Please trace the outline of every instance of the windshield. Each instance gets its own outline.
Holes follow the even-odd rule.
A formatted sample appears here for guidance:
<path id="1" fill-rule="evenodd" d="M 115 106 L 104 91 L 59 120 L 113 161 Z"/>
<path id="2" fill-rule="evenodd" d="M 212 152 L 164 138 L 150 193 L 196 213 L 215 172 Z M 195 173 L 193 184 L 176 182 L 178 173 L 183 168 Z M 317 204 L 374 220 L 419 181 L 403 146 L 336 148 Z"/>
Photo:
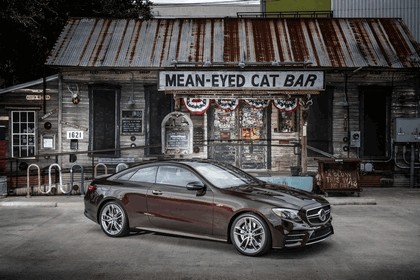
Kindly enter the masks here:
<path id="1" fill-rule="evenodd" d="M 215 186 L 219 188 L 227 188 L 244 185 L 252 184 L 256 184 L 260 182 L 258 179 L 247 173 L 239 169 L 235 168 L 231 168 L 227 166 L 222 166 L 216 165 L 209 163 L 194 163 L 193 166 L 198 172 Z"/>

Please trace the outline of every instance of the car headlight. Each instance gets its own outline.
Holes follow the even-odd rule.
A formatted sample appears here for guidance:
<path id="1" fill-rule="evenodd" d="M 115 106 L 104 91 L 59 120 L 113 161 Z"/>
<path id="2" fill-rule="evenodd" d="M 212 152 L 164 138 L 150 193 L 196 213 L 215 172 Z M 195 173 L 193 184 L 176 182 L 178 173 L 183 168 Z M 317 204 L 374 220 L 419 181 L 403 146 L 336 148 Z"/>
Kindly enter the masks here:
<path id="1" fill-rule="evenodd" d="M 298 212 L 297 210 L 282 208 L 273 208 L 272 211 L 277 215 L 283 219 L 286 220 L 296 222 L 302 222 L 301 218 L 299 217 Z"/>

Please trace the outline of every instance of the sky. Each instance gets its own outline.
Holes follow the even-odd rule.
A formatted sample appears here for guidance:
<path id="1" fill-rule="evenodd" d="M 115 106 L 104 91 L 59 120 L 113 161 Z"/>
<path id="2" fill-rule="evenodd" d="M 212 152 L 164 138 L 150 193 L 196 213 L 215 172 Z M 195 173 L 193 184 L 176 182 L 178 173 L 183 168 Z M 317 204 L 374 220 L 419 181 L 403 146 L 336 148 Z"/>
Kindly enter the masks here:
<path id="1" fill-rule="evenodd" d="M 158 4 L 169 4 L 182 3 L 201 4 L 215 3 L 219 4 L 223 3 L 227 3 L 242 4 L 240 3 L 247 4 L 259 4 L 260 0 L 151 0 L 153 3 Z"/>

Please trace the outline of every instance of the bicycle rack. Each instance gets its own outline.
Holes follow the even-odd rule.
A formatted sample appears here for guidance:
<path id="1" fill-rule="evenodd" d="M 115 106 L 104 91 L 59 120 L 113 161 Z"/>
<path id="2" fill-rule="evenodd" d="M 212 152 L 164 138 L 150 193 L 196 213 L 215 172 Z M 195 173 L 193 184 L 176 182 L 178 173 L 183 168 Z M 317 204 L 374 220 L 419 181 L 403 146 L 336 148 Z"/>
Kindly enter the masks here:
<path id="1" fill-rule="evenodd" d="M 105 174 L 109 174 L 107 172 L 107 166 L 103 163 L 97 163 L 99 164 L 95 165 L 94 170 L 94 178 L 96 178 L 97 174 L 97 169 L 99 166 L 103 166 L 105 170 Z"/>
<path id="2" fill-rule="evenodd" d="M 52 187 L 51 178 L 51 170 L 53 166 L 54 166 L 58 167 L 59 173 L 60 189 L 63 193 L 67 194 L 71 192 L 71 187 L 69 192 L 64 191 L 62 182 L 62 178 L 61 167 L 56 163 L 49 165 L 49 191 L 47 193 L 51 191 Z"/>
<path id="3" fill-rule="evenodd" d="M 71 175 L 70 180 L 70 187 L 73 188 L 74 177 L 74 173 L 73 168 L 76 167 L 80 167 L 81 173 L 80 190 L 81 195 L 84 195 L 84 171 L 83 166 L 82 166 L 78 164 L 74 164 L 71 168 L 70 171 Z"/>
<path id="4" fill-rule="evenodd" d="M 29 171 L 31 167 L 36 167 L 38 171 L 38 187 L 41 192 L 42 190 L 41 191 L 40 176 L 40 167 L 36 164 L 30 164 L 27 168 L 27 196 L 25 197 L 31 197 L 30 190 L 30 186 Z"/>
<path id="5" fill-rule="evenodd" d="M 118 172 L 124 169 L 128 168 L 128 165 L 124 163 L 119 163 L 116 167 L 116 172 Z"/>

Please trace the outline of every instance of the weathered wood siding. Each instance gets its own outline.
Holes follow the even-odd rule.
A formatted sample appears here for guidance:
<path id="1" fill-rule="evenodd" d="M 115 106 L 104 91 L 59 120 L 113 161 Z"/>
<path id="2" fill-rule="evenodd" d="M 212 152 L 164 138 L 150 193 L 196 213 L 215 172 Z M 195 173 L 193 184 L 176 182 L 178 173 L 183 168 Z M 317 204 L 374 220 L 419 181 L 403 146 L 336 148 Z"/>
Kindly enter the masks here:
<path id="1" fill-rule="evenodd" d="M 120 111 L 127 108 L 141 110 L 145 113 L 145 93 L 144 86 L 150 84 L 156 84 L 157 76 L 157 72 L 141 71 L 87 71 L 83 72 L 73 71 L 63 72 L 62 105 L 62 120 L 63 126 L 61 136 L 63 140 L 62 151 L 64 153 L 89 151 L 91 148 L 89 145 L 89 120 L 90 116 L 89 99 L 89 85 L 106 85 L 119 86 L 121 92 L 120 107 Z M 143 129 L 142 133 L 121 133 L 121 125 L 119 131 L 121 153 L 119 158 L 113 159 L 111 166 L 126 162 L 130 163 L 140 161 L 144 159 L 144 153 L 146 124 L 143 124 Z M 70 141 L 66 139 L 66 131 L 73 129 L 72 127 L 86 128 L 84 140 L 79 140 L 79 146 L 77 151 L 70 150 Z M 76 105 L 72 103 L 71 94 L 66 86 L 78 83 L 79 89 L 80 103 Z M 86 153 L 81 153 L 77 155 L 77 163 L 81 165 L 88 166 L 92 166 L 92 157 Z M 64 158 L 62 160 L 62 166 L 69 166 L 73 164 Z M 102 160 L 107 160 L 100 157 L 95 157 L 93 161 L 95 165 Z M 133 135 L 136 137 L 135 141 L 130 140 Z M 130 148 L 133 143 L 137 146 Z M 129 103 L 134 100 L 134 104 Z M 143 123 L 145 118 L 143 116 Z"/>

